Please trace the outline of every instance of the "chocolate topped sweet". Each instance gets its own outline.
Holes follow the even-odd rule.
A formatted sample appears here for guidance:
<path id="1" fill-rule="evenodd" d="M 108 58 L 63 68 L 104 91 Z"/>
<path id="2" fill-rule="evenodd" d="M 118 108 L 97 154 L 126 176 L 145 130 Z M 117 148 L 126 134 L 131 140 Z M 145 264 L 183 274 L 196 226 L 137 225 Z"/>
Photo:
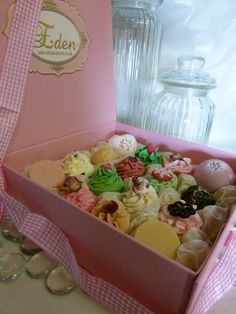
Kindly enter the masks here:
<path id="1" fill-rule="evenodd" d="M 119 162 L 116 166 L 116 168 L 118 175 L 124 179 L 129 177 L 138 176 L 142 176 L 145 172 L 145 167 L 142 161 L 135 157 L 127 157 Z"/>
<path id="2" fill-rule="evenodd" d="M 173 216 L 178 216 L 182 218 L 187 218 L 192 215 L 195 215 L 196 213 L 197 206 L 186 202 L 183 200 L 182 200 L 171 204 L 169 204 L 167 208 L 168 208 L 169 213 Z"/>
<path id="3" fill-rule="evenodd" d="M 197 209 L 201 209 L 209 205 L 214 205 L 215 203 L 215 201 L 211 194 L 209 193 L 200 186 L 196 185 L 192 185 L 194 186 L 190 186 L 182 195 L 182 199 L 189 203 L 197 205 Z"/>

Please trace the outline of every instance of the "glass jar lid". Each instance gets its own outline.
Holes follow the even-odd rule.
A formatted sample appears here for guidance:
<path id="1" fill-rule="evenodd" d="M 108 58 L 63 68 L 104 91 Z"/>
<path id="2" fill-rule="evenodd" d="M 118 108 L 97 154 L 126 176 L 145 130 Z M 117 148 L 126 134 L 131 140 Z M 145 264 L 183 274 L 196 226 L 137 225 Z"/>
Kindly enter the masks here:
<path id="1" fill-rule="evenodd" d="M 153 8 L 162 4 L 164 0 L 112 0 L 112 5 L 115 6 L 120 7 L 118 6 L 127 7 L 139 7 L 144 5 L 151 6 L 149 7 Z"/>
<path id="2" fill-rule="evenodd" d="M 211 89 L 216 87 L 216 83 L 215 79 L 205 72 L 202 69 L 205 64 L 205 59 L 201 57 L 197 56 L 189 56 L 183 55 L 177 59 L 178 68 L 162 75 L 160 80 L 163 84 L 171 86 L 180 87 L 194 88 L 201 89 Z"/>

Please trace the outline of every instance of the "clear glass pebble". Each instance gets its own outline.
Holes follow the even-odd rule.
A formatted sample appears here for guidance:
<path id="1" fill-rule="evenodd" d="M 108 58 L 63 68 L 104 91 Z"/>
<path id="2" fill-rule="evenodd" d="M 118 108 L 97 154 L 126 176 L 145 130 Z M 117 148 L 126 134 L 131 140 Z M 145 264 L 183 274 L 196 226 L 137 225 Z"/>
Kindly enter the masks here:
<path id="1" fill-rule="evenodd" d="M 41 252 L 40 252 L 31 257 L 26 267 L 27 272 L 30 277 L 35 278 L 46 278 L 52 270 L 58 266 L 58 263 L 47 254 L 47 253 L 43 251 Z"/>
<path id="2" fill-rule="evenodd" d="M 9 253 L 0 258 L 0 281 L 7 281 L 14 280 L 17 278 L 24 272 L 25 268 L 25 260 L 23 255 L 19 253 Z"/>
<path id="3" fill-rule="evenodd" d="M 75 282 L 70 274 L 63 266 L 59 266 L 50 273 L 46 281 L 46 285 L 49 291 L 54 294 L 59 295 L 63 295 L 71 292 L 77 287 L 77 283 Z"/>
<path id="4" fill-rule="evenodd" d="M 32 256 L 40 252 L 41 251 L 43 250 L 36 244 L 34 242 L 27 238 L 24 238 L 21 243 L 20 245 L 20 249 L 24 254 Z"/>
<path id="5" fill-rule="evenodd" d="M 1 226 L 2 233 L 4 236 L 6 238 L 11 241 L 17 242 L 21 241 L 24 237 L 17 229 L 13 222 L 9 221 L 4 221 Z"/>

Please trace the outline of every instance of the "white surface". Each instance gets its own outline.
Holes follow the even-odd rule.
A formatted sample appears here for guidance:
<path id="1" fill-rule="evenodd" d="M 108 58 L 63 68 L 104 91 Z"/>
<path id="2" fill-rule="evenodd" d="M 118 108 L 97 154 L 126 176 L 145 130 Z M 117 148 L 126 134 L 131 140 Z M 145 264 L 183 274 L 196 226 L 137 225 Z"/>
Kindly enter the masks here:
<path id="1" fill-rule="evenodd" d="M 14 281 L 8 282 L 0 282 L 0 314 L 78 314 L 111 314 L 112 312 L 106 309 L 106 307 L 96 302 L 86 294 L 78 288 L 69 294 L 62 296 L 57 296 L 53 295 L 46 289 L 44 279 L 33 279 L 29 277 L 24 273 Z M 234 314 L 236 306 L 236 287 L 233 288 L 210 309 L 207 314 Z M 19 251 L 19 245 L 3 239 L 5 244 L 0 249 L 0 257 L 7 253 L 12 252 Z"/>
<path id="2" fill-rule="evenodd" d="M 216 79 L 217 88 L 209 92 L 209 95 L 216 105 L 215 117 L 209 142 L 209 145 L 228 151 L 236 152 L 236 112 L 235 107 L 236 85 L 236 57 L 235 53 L 236 47 L 236 39 L 235 35 L 236 23 L 236 0 L 164 0 L 163 4 L 159 7 L 158 11 L 164 27 L 163 39 L 160 62 L 160 75 L 169 69 L 175 67 L 178 56 L 185 54 L 196 55 L 204 57 L 206 61 L 205 70 L 207 72 Z"/>

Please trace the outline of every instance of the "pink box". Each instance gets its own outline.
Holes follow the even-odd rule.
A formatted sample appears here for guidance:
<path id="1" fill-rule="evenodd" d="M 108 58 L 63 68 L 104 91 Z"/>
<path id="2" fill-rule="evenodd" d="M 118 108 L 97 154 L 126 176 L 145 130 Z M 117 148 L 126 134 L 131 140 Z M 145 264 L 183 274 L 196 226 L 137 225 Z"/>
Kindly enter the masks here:
<path id="1" fill-rule="evenodd" d="M 214 267 L 232 227 L 236 222 L 236 213 L 232 214 L 214 246 L 207 260 L 199 272 L 194 272 L 142 245 L 129 236 L 116 230 L 85 211 L 79 209 L 70 203 L 33 182 L 22 174 L 24 167 L 42 159 L 60 159 L 69 151 L 81 149 L 88 149 L 94 146 L 97 141 L 108 137 L 115 133 L 131 133 L 141 142 L 150 142 L 159 146 L 160 150 L 179 151 L 191 158 L 195 164 L 212 157 L 222 159 L 229 163 L 236 173 L 235 155 L 206 147 L 153 133 L 140 129 L 117 123 L 115 119 L 113 67 L 112 50 L 111 5 L 110 0 L 101 0 L 94 10 L 94 0 L 69 1 L 79 7 L 79 14 L 83 17 L 90 40 L 87 57 L 82 70 L 71 74 L 55 75 L 44 75 L 36 73 L 29 74 L 27 86 L 24 98 L 24 104 L 17 127 L 4 163 L 4 172 L 6 177 L 8 192 L 18 200 L 27 205 L 33 212 L 41 214 L 47 217 L 63 231 L 69 240 L 79 264 L 94 275 L 109 282 L 136 299 L 155 313 L 184 313 L 187 307 L 191 310 L 191 305 L 196 299 L 204 283 Z M 0 0 L 1 9 L 0 14 L 1 30 L 6 23 L 6 18 L 9 5 L 12 1 Z M 7 43 L 6 37 L 0 33 L 0 56 L 4 56 Z M 0 57 L 0 67 L 3 59 Z"/>

